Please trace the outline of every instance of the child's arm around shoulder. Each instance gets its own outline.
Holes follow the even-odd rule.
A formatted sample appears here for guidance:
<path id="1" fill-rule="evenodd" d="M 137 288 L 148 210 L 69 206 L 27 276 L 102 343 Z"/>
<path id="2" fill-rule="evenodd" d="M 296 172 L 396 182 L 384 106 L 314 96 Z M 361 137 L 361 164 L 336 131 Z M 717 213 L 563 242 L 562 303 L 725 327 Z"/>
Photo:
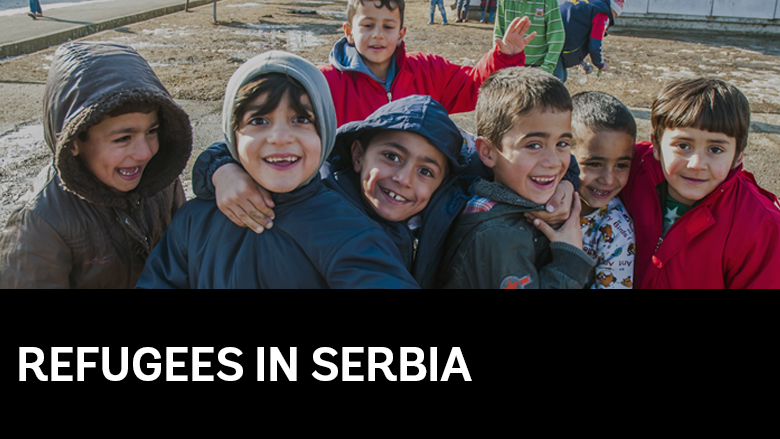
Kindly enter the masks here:
<path id="1" fill-rule="evenodd" d="M 72 269 L 72 261 L 71 250 L 55 229 L 43 218 L 34 211 L 26 207 L 11 216 L 0 237 L 0 289 L 70 289 L 69 277 Z"/>

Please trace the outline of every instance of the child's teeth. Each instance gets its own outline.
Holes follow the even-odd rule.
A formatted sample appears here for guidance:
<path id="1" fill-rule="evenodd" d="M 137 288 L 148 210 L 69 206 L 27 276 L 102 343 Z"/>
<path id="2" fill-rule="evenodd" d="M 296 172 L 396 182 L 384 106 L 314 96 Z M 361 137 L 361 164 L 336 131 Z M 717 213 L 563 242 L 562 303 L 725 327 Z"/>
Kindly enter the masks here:
<path id="1" fill-rule="evenodd" d="M 119 173 L 125 176 L 131 176 L 137 173 L 139 169 L 137 166 L 136 168 L 134 168 L 130 171 L 129 172 L 125 170 L 119 169 Z"/>
<path id="2" fill-rule="evenodd" d="M 284 161 L 294 163 L 298 161 L 298 157 L 287 157 L 285 158 L 267 158 L 266 161 L 273 163 L 283 162 Z"/>
<path id="3" fill-rule="evenodd" d="M 399 195 L 398 195 L 391 191 L 387 193 L 389 196 L 397 201 L 401 202 L 405 202 L 407 200 Z"/>
<path id="4" fill-rule="evenodd" d="M 540 183 L 549 183 L 554 181 L 555 179 L 556 178 L 552 178 L 546 179 L 536 178 L 532 177 L 532 181 L 533 180 Z"/>

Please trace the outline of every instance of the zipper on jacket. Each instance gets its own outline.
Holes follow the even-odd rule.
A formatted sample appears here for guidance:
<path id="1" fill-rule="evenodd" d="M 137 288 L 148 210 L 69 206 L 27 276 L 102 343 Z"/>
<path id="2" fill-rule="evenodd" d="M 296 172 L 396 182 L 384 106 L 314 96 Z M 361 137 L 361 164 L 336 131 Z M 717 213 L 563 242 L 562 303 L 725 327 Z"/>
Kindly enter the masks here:
<path id="1" fill-rule="evenodd" d="M 391 103 L 392 101 L 392 93 L 390 92 L 387 93 L 388 103 Z"/>
<path id="2" fill-rule="evenodd" d="M 413 262 L 416 262 L 416 258 L 419 246 L 419 239 L 417 238 L 414 239 L 413 250 Z"/>
<path id="3" fill-rule="evenodd" d="M 664 240 L 664 238 L 662 237 L 660 237 L 656 248 L 654 253 L 658 253 L 657 252 L 662 244 Z"/>

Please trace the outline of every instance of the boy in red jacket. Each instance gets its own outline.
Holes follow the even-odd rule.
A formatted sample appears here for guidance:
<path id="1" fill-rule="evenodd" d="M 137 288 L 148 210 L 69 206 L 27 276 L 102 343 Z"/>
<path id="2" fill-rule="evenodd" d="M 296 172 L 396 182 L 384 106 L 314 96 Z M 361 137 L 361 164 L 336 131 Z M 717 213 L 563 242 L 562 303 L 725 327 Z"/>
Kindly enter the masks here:
<path id="1" fill-rule="evenodd" d="M 523 38 L 531 23 L 527 17 L 513 21 L 503 39 L 496 41 L 497 46 L 482 58 L 476 67 L 458 66 L 439 56 L 422 53 L 407 53 L 403 42 L 406 32 L 404 25 L 405 0 L 349 0 L 347 15 L 348 22 L 344 24 L 345 37 L 336 44 L 329 57 L 330 65 L 319 66 L 329 84 L 335 105 L 339 126 L 355 121 L 362 121 L 378 109 L 389 102 L 413 95 L 428 95 L 445 107 L 449 114 L 473 111 L 476 106 L 478 90 L 486 78 L 494 72 L 505 68 L 525 65 L 524 47 L 536 36 L 535 32 Z"/>
<path id="2" fill-rule="evenodd" d="M 673 82 L 665 86 L 653 104 L 652 115 L 653 134 L 652 143 L 638 143 L 629 181 L 622 195 L 628 210 L 636 221 L 637 249 L 635 284 L 636 288 L 780 288 L 780 207 L 776 196 L 760 188 L 751 174 L 742 170 L 742 162 L 747 144 L 750 121 L 750 108 L 746 97 L 735 87 L 721 80 L 701 78 Z"/>

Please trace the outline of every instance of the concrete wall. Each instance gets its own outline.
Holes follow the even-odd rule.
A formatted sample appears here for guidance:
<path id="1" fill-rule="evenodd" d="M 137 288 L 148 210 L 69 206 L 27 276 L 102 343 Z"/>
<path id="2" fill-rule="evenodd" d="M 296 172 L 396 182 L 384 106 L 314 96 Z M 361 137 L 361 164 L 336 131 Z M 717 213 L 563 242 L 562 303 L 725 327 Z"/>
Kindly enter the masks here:
<path id="1" fill-rule="evenodd" d="M 624 13 L 633 14 L 650 14 L 679 15 L 709 17 L 766 19 L 780 19 L 780 1 L 776 0 L 626 0 Z M 558 0 L 560 4 L 569 0 Z"/>

